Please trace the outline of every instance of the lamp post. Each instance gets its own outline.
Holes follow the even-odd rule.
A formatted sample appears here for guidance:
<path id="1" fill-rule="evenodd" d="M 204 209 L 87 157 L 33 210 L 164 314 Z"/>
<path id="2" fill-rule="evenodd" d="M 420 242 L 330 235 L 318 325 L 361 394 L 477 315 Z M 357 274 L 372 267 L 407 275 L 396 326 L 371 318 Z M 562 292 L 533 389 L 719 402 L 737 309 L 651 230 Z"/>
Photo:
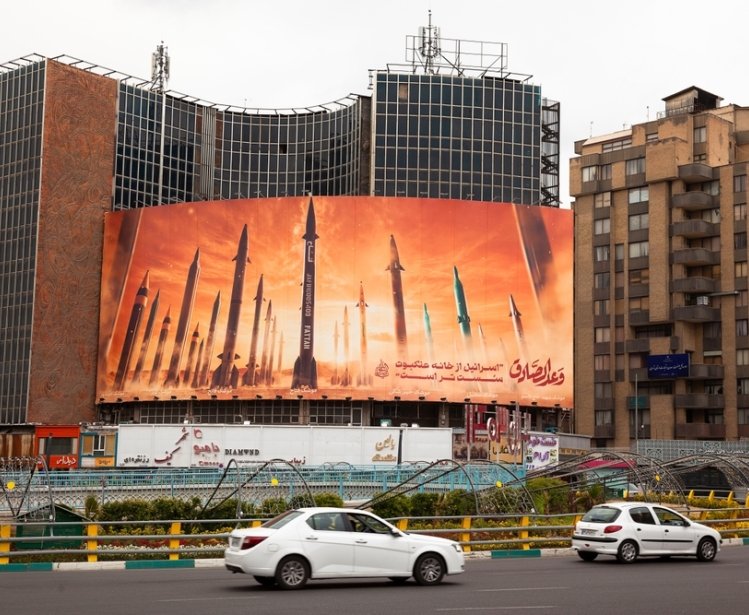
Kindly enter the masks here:
<path id="1" fill-rule="evenodd" d="M 634 415 L 635 443 L 635 453 L 638 453 L 639 432 L 638 402 L 639 401 L 638 394 L 638 375 L 639 374 L 635 373 L 635 388 L 634 411 Z"/>

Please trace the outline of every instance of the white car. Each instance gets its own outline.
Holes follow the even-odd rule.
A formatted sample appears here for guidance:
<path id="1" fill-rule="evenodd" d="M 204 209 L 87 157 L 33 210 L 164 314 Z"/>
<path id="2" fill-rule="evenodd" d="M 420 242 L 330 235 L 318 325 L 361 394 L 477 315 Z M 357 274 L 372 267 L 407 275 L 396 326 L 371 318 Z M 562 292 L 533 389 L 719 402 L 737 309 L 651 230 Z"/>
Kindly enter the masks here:
<path id="1" fill-rule="evenodd" d="M 420 585 L 434 585 L 440 583 L 445 575 L 464 573 L 464 553 L 459 543 L 447 539 L 404 532 L 373 514 L 362 510 L 315 507 L 288 511 L 258 527 L 232 530 L 228 547 L 224 552 L 225 567 L 232 572 L 251 574 L 260 584 L 268 586 L 276 584 L 285 589 L 301 588 L 310 579 L 384 577 L 396 582 L 404 582 L 411 577 Z"/>
<path id="2" fill-rule="evenodd" d="M 696 556 L 699 561 L 712 561 L 720 550 L 721 538 L 719 532 L 705 525 L 693 521 L 671 509 L 656 503 L 628 502 L 597 505 L 590 509 L 576 525 L 572 538 L 572 546 L 584 561 L 593 561 L 599 554 L 615 556 L 621 563 L 631 563 L 639 556 Z"/>

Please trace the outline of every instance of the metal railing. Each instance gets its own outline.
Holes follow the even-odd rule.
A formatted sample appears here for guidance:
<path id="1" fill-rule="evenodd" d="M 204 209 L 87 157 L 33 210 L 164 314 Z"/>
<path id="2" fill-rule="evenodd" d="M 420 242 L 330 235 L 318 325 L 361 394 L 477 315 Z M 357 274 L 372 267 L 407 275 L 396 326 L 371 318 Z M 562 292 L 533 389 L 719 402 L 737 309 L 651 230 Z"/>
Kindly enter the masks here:
<path id="1" fill-rule="evenodd" d="M 52 561 L 61 556 L 68 560 L 95 562 L 107 560 L 114 561 L 126 559 L 162 559 L 177 560 L 186 556 L 195 557 L 221 556 L 232 526 L 259 526 L 264 519 L 216 519 L 210 520 L 109 521 L 101 522 L 35 522 L 0 521 L 0 566 L 21 560 Z M 566 548 L 570 546 L 572 532 L 582 513 L 550 515 L 533 514 L 432 517 L 403 517 L 390 519 L 400 530 L 450 538 L 459 542 L 465 552 L 510 549 L 528 550 L 549 547 Z M 744 538 L 749 541 L 749 506 L 717 509 L 691 509 L 683 512 L 691 518 L 718 530 L 724 538 Z M 71 535 L 65 534 L 66 529 L 77 529 L 82 533 Z M 40 535 L 22 535 L 29 531 L 39 531 Z M 215 526 L 217 531 L 206 531 L 206 526 Z M 130 528 L 123 534 L 119 528 Z M 28 548 L 35 543 L 40 548 Z"/>

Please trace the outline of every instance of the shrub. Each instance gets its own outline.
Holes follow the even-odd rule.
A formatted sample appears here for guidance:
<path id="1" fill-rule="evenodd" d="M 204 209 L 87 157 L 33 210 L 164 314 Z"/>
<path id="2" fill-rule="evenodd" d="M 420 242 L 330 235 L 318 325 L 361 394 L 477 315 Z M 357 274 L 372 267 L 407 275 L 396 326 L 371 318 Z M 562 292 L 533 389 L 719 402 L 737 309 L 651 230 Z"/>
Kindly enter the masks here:
<path id="1" fill-rule="evenodd" d="M 534 503 L 534 507 L 537 513 L 542 514 L 552 514 L 568 512 L 569 498 L 569 485 L 561 479 L 555 478 L 541 477 L 527 480 L 527 488 L 530 493 Z"/>
<path id="2" fill-rule="evenodd" d="M 435 493 L 415 493 L 410 499 L 410 515 L 416 517 L 432 517 L 436 515 L 436 508 L 439 498 L 439 494 Z"/>
<path id="3" fill-rule="evenodd" d="M 399 494 L 386 497 L 372 505 L 372 512 L 382 517 L 387 519 L 399 517 L 405 517 L 410 515 L 410 498 L 403 494 Z M 385 494 L 378 494 L 375 499 L 384 495 Z"/>
<path id="4" fill-rule="evenodd" d="M 473 495 L 465 490 L 459 489 L 440 495 L 435 507 L 436 516 L 464 516 L 477 514 L 476 506 L 476 502 Z"/>
<path id="5" fill-rule="evenodd" d="M 325 492 L 314 495 L 314 502 L 316 506 L 344 507 L 344 503 L 343 499 L 337 494 L 329 492 Z"/>

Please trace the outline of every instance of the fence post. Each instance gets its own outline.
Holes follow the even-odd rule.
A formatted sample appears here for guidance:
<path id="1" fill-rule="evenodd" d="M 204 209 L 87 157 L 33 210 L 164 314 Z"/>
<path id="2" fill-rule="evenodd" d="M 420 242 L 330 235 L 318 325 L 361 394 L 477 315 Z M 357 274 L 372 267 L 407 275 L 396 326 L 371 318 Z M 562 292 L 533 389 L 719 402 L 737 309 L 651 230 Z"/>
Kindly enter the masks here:
<path id="1" fill-rule="evenodd" d="M 519 538 L 523 540 L 522 547 L 523 550 L 529 550 L 530 548 L 528 540 L 529 536 L 529 532 L 526 530 L 519 530 Z M 523 527 L 529 527 L 529 517 L 524 515 L 521 519 L 520 526 Z"/>
<path id="2" fill-rule="evenodd" d="M 462 524 L 461 526 L 463 530 L 469 530 L 466 532 L 462 532 L 460 535 L 460 541 L 465 543 L 466 542 L 470 542 L 471 538 L 471 531 L 472 521 L 471 517 L 464 517 L 462 520 Z M 472 549 L 470 543 L 463 546 L 464 552 L 471 552 Z"/>
<path id="3" fill-rule="evenodd" d="M 169 534 L 173 536 L 181 533 L 181 522 L 172 522 L 170 529 Z M 169 539 L 169 548 L 175 550 L 179 549 L 180 541 L 179 539 Z M 179 553 L 169 553 L 169 560 L 179 560 Z"/>
<path id="4" fill-rule="evenodd" d="M 86 527 L 86 535 L 90 539 L 86 541 L 86 547 L 88 551 L 94 550 L 94 551 L 98 550 L 98 540 L 95 539 L 98 535 L 98 525 L 95 523 L 89 523 Z M 94 563 L 98 561 L 98 553 L 87 553 L 87 562 Z"/>
<path id="5" fill-rule="evenodd" d="M 397 521 L 396 526 L 399 530 L 403 531 L 407 531 L 409 519 L 407 518 L 402 518 Z"/>
<path id="6" fill-rule="evenodd" d="M 9 557 L 3 557 L 2 554 L 10 552 L 11 543 L 7 541 L 11 535 L 11 526 L 3 524 L 4 525 L 0 525 L 0 565 L 8 565 L 10 560 Z"/>

